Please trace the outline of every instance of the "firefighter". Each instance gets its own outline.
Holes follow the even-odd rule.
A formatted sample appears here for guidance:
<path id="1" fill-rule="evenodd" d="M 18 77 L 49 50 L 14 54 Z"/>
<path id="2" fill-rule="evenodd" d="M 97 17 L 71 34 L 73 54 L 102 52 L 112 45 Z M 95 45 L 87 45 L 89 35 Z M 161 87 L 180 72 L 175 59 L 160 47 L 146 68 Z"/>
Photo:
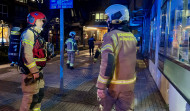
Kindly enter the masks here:
<path id="1" fill-rule="evenodd" d="M 109 15 L 108 16 L 107 23 L 108 23 L 109 31 L 103 38 L 103 42 L 101 52 L 101 61 L 100 70 L 96 86 L 97 88 L 97 94 L 100 105 L 99 107 L 101 111 L 111 111 L 112 107 L 115 106 L 116 110 L 117 111 L 127 111 L 134 110 L 133 108 L 134 96 L 134 87 L 136 79 L 135 71 L 136 59 L 136 47 L 137 41 L 133 34 L 129 31 L 128 25 L 129 19 L 129 12 L 127 7 L 123 5 L 117 4 L 115 4 L 110 6 L 105 10 L 105 14 Z"/>
<path id="2" fill-rule="evenodd" d="M 44 97 L 44 86 L 43 73 L 42 69 L 45 65 L 46 63 L 45 48 L 44 50 L 45 43 L 44 39 L 40 36 L 40 34 L 46 21 L 46 17 L 43 13 L 36 11 L 37 12 L 32 12 L 28 14 L 27 19 L 28 27 L 21 35 L 20 49 L 19 56 L 20 61 L 19 64 L 20 71 L 22 75 L 22 83 L 21 83 L 23 95 L 22 102 L 20 107 L 20 111 L 30 111 L 28 110 L 37 111 L 42 111 L 40 110 L 42 98 Z"/>
<path id="3" fill-rule="evenodd" d="M 76 40 L 74 39 L 76 35 L 76 32 L 72 31 L 69 33 L 69 38 L 67 39 L 65 43 L 65 47 L 67 52 L 68 57 L 67 64 L 67 68 L 70 68 L 72 71 L 74 68 L 74 64 L 75 56 L 75 52 L 76 50 L 79 56 L 79 51 L 77 45 Z"/>
<path id="4" fill-rule="evenodd" d="M 93 63 L 96 63 L 98 59 L 99 55 L 100 57 L 101 49 L 101 44 L 102 43 L 98 44 L 98 46 L 96 50 L 94 58 Z"/>

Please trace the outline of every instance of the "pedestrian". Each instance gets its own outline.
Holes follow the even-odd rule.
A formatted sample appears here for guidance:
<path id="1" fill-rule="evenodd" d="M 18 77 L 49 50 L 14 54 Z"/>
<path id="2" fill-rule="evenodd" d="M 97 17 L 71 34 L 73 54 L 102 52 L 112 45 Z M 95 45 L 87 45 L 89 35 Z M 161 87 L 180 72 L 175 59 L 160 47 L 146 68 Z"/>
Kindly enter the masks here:
<path id="1" fill-rule="evenodd" d="M 67 52 L 68 57 L 67 64 L 67 68 L 70 68 L 72 71 L 74 68 L 74 64 L 75 56 L 75 52 L 76 50 L 79 56 L 79 51 L 77 45 L 76 40 L 74 39 L 76 35 L 76 32 L 72 31 L 69 33 L 69 38 L 67 39 L 65 43 L 65 47 Z"/>
<path id="2" fill-rule="evenodd" d="M 107 20 L 109 31 L 103 38 L 104 43 L 103 41 L 101 52 L 101 61 L 100 70 L 96 86 L 97 88 L 97 94 L 100 105 L 100 107 L 99 107 L 101 111 L 111 111 L 112 107 L 115 106 L 116 111 L 129 111 L 134 110 L 133 106 L 134 98 L 134 87 L 136 79 L 135 71 L 136 59 L 136 46 L 137 42 L 135 37 L 134 36 L 129 30 L 128 26 L 129 20 L 129 12 L 127 7 L 123 5 L 117 4 L 115 4 L 110 6 L 105 10 L 105 14 L 109 15 Z"/>
<path id="3" fill-rule="evenodd" d="M 96 41 L 94 38 L 95 34 L 93 34 L 93 35 L 88 41 L 89 49 L 90 57 L 92 52 L 92 55 L 94 55 L 94 41 Z"/>
<path id="4" fill-rule="evenodd" d="M 40 111 L 41 106 L 41 102 L 44 96 L 44 87 L 43 72 L 42 70 L 46 63 L 46 56 L 44 46 L 45 42 L 43 38 L 40 35 L 41 32 L 44 24 L 45 21 L 46 23 L 46 18 L 44 14 L 38 11 L 36 11 L 28 14 L 27 19 L 28 27 L 21 35 L 20 49 L 19 56 L 19 66 L 20 72 L 22 75 L 22 83 L 21 83 L 23 95 L 22 102 L 20 107 L 20 111 L 30 111 L 28 110 L 36 111 Z"/>

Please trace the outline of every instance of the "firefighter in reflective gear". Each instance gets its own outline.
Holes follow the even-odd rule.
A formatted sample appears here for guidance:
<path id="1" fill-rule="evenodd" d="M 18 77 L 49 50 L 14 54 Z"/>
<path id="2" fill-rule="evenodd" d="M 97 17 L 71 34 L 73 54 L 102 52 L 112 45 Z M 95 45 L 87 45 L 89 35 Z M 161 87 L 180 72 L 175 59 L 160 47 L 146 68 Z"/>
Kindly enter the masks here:
<path id="1" fill-rule="evenodd" d="M 21 61 L 23 62 L 19 63 L 24 65 L 20 65 L 20 69 L 22 76 L 22 84 L 21 82 L 23 95 L 22 102 L 20 107 L 20 111 L 30 111 L 28 110 L 36 111 L 40 111 L 41 103 L 42 99 L 44 96 L 44 85 L 43 74 L 42 69 L 45 65 L 46 60 L 45 55 L 45 51 L 43 47 L 44 43 L 43 39 L 38 39 L 40 38 L 39 35 L 46 20 L 46 18 L 44 14 L 40 12 L 36 11 L 37 12 L 31 12 L 27 17 L 28 28 L 22 33 L 21 38 L 21 43 L 19 55 Z"/>
<path id="2" fill-rule="evenodd" d="M 136 79 L 135 71 L 136 59 L 136 46 L 137 42 L 135 37 L 134 36 L 129 30 L 128 28 L 129 14 L 127 7 L 124 6 L 119 4 L 115 4 L 110 6 L 105 10 L 105 14 L 107 14 L 108 18 L 107 22 L 109 27 L 109 31 L 103 38 L 103 42 L 101 52 L 102 54 L 100 70 L 96 86 L 97 88 L 97 94 L 100 105 L 100 107 L 99 107 L 101 111 L 111 111 L 111 110 L 114 104 L 115 105 L 116 111 L 127 111 L 134 110 L 133 108 L 134 96 L 134 87 Z"/>
<path id="3" fill-rule="evenodd" d="M 65 47 L 67 52 L 68 58 L 67 63 L 67 67 L 71 69 L 71 70 L 74 69 L 74 64 L 75 56 L 75 52 L 76 50 L 79 55 L 79 52 L 76 41 L 74 38 L 75 38 L 76 32 L 72 31 L 69 33 L 69 38 L 67 39 L 65 43 Z"/>

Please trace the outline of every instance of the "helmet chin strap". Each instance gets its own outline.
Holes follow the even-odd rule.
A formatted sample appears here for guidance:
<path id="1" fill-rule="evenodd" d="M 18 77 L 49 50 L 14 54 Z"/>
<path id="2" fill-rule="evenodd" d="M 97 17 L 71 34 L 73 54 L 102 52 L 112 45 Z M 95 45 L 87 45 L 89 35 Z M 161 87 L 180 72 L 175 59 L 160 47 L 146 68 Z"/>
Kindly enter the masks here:
<path id="1" fill-rule="evenodd" d="M 35 26 L 42 31 L 43 29 L 43 27 L 41 27 Z"/>

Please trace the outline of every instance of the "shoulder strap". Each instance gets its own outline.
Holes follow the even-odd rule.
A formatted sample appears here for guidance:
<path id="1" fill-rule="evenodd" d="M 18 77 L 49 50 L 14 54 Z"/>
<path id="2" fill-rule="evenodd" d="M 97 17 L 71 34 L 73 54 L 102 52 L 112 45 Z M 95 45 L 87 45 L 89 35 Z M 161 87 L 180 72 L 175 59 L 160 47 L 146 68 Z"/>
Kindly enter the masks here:
<path id="1" fill-rule="evenodd" d="M 37 34 L 36 36 L 36 32 L 38 35 L 38 32 L 33 29 L 31 27 L 29 28 L 28 29 L 33 32 L 34 36 L 34 40 L 35 42 L 38 36 Z"/>

